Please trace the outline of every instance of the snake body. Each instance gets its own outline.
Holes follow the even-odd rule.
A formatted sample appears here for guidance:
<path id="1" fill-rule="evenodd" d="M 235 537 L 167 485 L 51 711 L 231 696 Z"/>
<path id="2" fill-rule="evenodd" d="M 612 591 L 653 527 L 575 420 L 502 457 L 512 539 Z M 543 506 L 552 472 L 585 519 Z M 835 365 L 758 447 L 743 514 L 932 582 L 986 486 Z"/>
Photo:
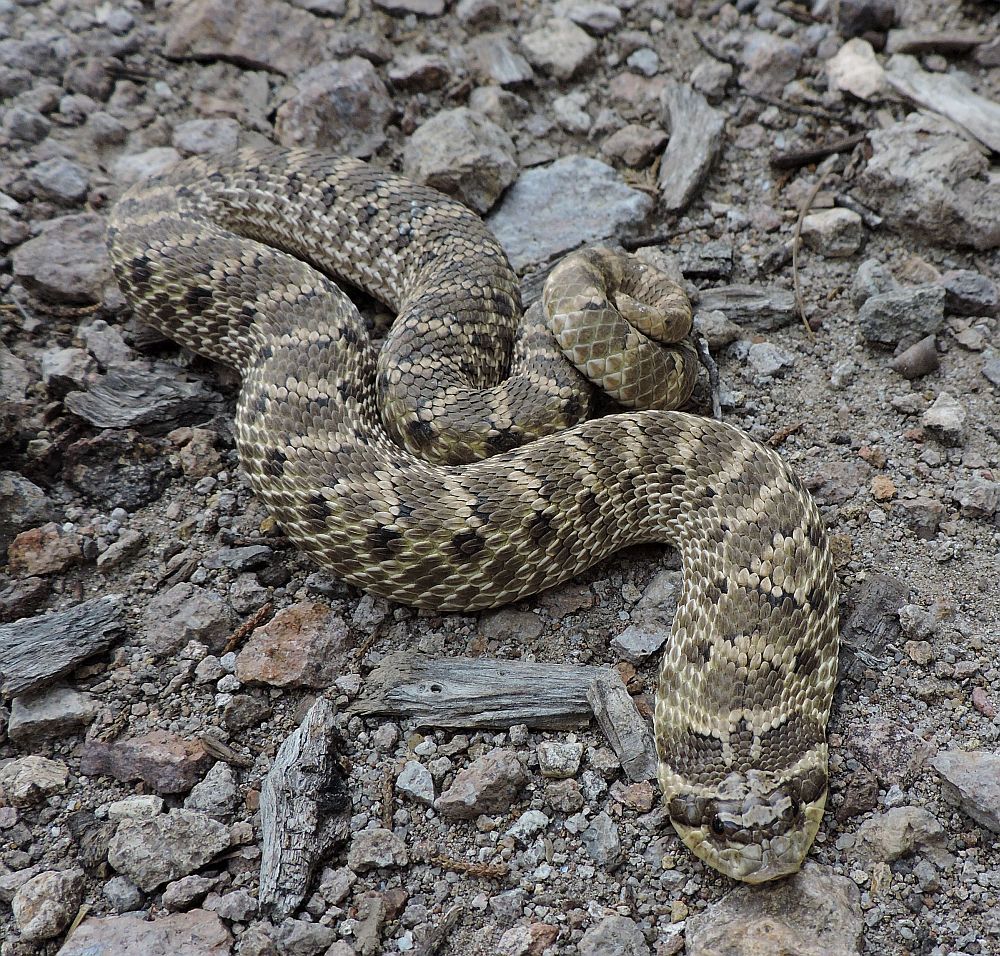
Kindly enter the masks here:
<path id="1" fill-rule="evenodd" d="M 552 271 L 539 308 L 522 317 L 516 280 L 500 247 L 478 218 L 456 201 L 365 164 L 313 151 L 274 148 L 221 159 L 192 159 L 129 190 L 112 211 L 109 240 L 116 276 L 136 314 L 185 346 L 238 369 L 243 379 L 236 412 L 237 448 L 252 486 L 291 539 L 323 566 L 363 589 L 420 608 L 468 611 L 509 603 L 564 581 L 625 546 L 666 541 L 681 551 L 684 585 L 660 672 L 655 721 L 660 781 L 671 821 L 686 844 L 707 863 L 738 879 L 759 883 L 797 870 L 817 832 L 827 793 L 826 729 L 835 681 L 837 650 L 837 588 L 822 522 L 810 495 L 778 455 L 730 425 L 663 408 L 683 402 L 693 385 L 690 309 L 679 290 L 648 266 L 600 249 L 573 255 Z M 396 311 L 398 317 L 380 353 L 374 349 L 362 317 L 331 277 L 357 285 Z M 591 388 L 580 371 L 607 387 L 623 405 L 657 405 L 587 421 Z"/>

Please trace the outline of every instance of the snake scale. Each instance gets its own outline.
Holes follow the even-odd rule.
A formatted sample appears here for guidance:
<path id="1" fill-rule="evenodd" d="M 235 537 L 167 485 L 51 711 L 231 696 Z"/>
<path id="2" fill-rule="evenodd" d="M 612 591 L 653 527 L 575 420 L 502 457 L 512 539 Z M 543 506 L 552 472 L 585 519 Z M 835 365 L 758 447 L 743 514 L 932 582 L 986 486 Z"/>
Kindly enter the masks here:
<path id="1" fill-rule="evenodd" d="M 810 495 L 778 455 L 730 425 L 673 410 L 692 391 L 696 355 L 687 337 L 691 309 L 679 288 L 635 258 L 596 248 L 569 256 L 550 274 L 540 307 L 522 316 L 517 281 L 499 245 L 481 221 L 459 202 L 363 163 L 314 151 L 271 148 L 221 158 L 191 159 L 130 189 L 112 212 L 109 243 L 117 278 L 136 314 L 178 342 L 238 370 L 243 379 L 236 412 L 237 447 L 250 483 L 290 538 L 320 564 L 362 589 L 423 609 L 471 611 L 515 601 L 570 578 L 621 548 L 644 542 L 668 542 L 682 554 L 684 584 L 660 672 L 654 725 L 665 806 L 676 831 L 696 855 L 733 878 L 757 883 L 797 871 L 817 832 L 827 795 L 827 724 L 835 681 L 838 640 L 836 583 L 823 525 Z M 395 310 L 397 317 L 380 352 L 372 346 L 366 324 L 333 278 L 356 285 Z M 588 420 L 591 389 L 581 370 L 633 410 Z"/>

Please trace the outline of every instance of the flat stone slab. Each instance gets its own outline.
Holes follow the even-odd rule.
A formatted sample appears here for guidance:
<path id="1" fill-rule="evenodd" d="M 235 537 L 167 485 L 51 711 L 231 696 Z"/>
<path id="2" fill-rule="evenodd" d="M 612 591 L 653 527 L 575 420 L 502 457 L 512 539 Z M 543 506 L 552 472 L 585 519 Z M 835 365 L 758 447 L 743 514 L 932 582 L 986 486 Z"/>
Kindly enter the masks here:
<path id="1" fill-rule="evenodd" d="M 562 158 L 548 165 L 523 172 L 507 192 L 495 213 L 488 218 L 487 223 L 503 246 L 514 268 L 519 270 L 542 263 L 560 254 L 587 244 L 607 239 L 644 223 L 653 208 L 653 200 L 647 195 L 626 185 L 612 167 L 591 158 L 575 155 Z"/>

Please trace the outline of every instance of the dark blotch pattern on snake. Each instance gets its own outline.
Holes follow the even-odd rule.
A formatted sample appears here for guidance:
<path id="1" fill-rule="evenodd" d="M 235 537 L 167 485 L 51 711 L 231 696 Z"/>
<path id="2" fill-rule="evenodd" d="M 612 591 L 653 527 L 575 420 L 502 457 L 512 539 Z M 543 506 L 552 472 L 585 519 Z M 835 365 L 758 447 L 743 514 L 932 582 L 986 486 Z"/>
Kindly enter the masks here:
<path id="1" fill-rule="evenodd" d="M 497 242 L 476 216 L 454 200 L 362 163 L 310 151 L 270 149 L 217 160 L 192 159 L 130 190 L 112 212 L 110 246 L 117 278 L 138 316 L 198 353 L 236 367 L 242 377 L 236 424 L 238 450 L 252 486 L 296 545 L 352 584 L 395 601 L 440 610 L 471 611 L 517 600 L 569 579 L 622 547 L 665 541 L 681 551 L 685 581 L 661 670 L 655 719 L 660 781 L 673 825 L 696 855 L 735 878 L 758 882 L 797 870 L 819 827 L 827 792 L 826 728 L 836 675 L 838 594 L 821 518 L 807 491 L 777 455 L 730 425 L 674 411 L 694 385 L 694 352 L 686 336 L 691 312 L 680 290 L 639 260 L 596 249 L 569 257 L 552 272 L 539 307 L 522 317 L 517 282 Z M 399 315 L 380 353 L 376 353 L 359 313 L 330 277 L 344 279 L 388 304 Z M 657 406 L 587 421 L 591 389 L 579 371 L 595 379 L 626 406 Z"/>

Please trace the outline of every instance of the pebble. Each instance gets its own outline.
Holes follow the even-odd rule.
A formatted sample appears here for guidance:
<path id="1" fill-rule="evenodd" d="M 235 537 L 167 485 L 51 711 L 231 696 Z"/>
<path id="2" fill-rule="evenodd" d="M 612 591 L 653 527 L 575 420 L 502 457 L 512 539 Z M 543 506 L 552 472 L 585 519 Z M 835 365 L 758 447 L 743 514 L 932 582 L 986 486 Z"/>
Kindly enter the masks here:
<path id="1" fill-rule="evenodd" d="M 147 819 L 160 814 L 164 811 L 165 804 L 163 799 L 159 796 L 154 794 L 137 794 L 111 803 L 106 806 L 108 819 L 114 822 L 118 822 L 124 819 Z"/>
<path id="2" fill-rule="evenodd" d="M 486 117 L 466 107 L 440 111 L 416 130 L 405 145 L 403 160 L 404 174 L 415 181 L 426 184 L 461 200 L 472 209 L 483 215 L 491 208 L 505 188 L 513 182 L 517 174 L 514 144 L 505 131 Z"/>
<path id="3" fill-rule="evenodd" d="M 589 98 L 586 92 L 582 91 L 575 92 L 557 97 L 552 101 L 552 113 L 560 127 L 570 133 L 585 134 L 592 128 L 592 120 L 585 108 Z"/>
<path id="4" fill-rule="evenodd" d="M 27 575 L 43 575 L 63 573 L 73 566 L 83 562 L 83 538 L 76 531 L 66 531 L 55 522 L 48 522 L 42 526 L 24 531 L 15 536 L 8 546 L 8 568 L 12 573 Z"/>
<path id="5" fill-rule="evenodd" d="M 651 951 L 638 925 L 629 917 L 618 915 L 611 915 L 604 918 L 584 933 L 578 945 L 580 956 L 650 956 Z"/>
<path id="6" fill-rule="evenodd" d="M 862 262 L 854 276 L 851 289 L 851 301 L 856 309 L 860 309 L 866 301 L 874 296 L 894 291 L 899 287 L 889 269 L 876 259 L 871 258 Z"/>
<path id="7" fill-rule="evenodd" d="M 936 337 L 932 334 L 919 340 L 894 358 L 890 367 L 905 378 L 912 380 L 931 373 L 939 367 L 939 357 L 936 344 Z"/>
<path id="8" fill-rule="evenodd" d="M 506 831 L 504 836 L 509 837 L 522 845 L 527 845 L 532 837 L 547 827 L 550 821 L 544 813 L 535 809 L 529 809 L 520 815 L 516 821 Z"/>
<path id="9" fill-rule="evenodd" d="M 442 816 L 452 820 L 473 819 L 479 815 L 507 810 L 527 781 L 528 776 L 513 750 L 498 748 L 479 758 L 457 774 L 451 786 L 435 800 L 434 806 Z"/>
<path id="10" fill-rule="evenodd" d="M 634 664 L 640 664 L 661 650 L 670 634 L 670 621 L 662 621 L 659 617 L 647 615 L 632 623 L 611 640 L 610 649 L 621 658 Z"/>
<path id="11" fill-rule="evenodd" d="M 792 368 L 795 363 L 795 357 L 779 347 L 767 342 L 761 342 L 750 345 L 747 353 L 747 365 L 756 378 L 767 379 L 782 375 L 786 370 Z"/>
<path id="12" fill-rule="evenodd" d="M 460 0 L 455 9 L 455 13 L 460 23 L 467 27 L 476 27 L 493 26 L 500 22 L 503 9 L 499 0 Z"/>
<path id="13" fill-rule="evenodd" d="M 38 942 L 52 938 L 63 932 L 77 913 L 82 900 L 85 876 L 83 870 L 75 868 L 61 871 L 47 870 L 34 876 L 18 888 L 12 902 L 12 911 L 22 939 L 26 942 Z"/>
<path id="14" fill-rule="evenodd" d="M 415 92 L 426 92 L 446 86 L 451 76 L 451 71 L 446 60 L 441 57 L 423 54 L 413 54 L 396 57 L 388 69 L 388 78 L 395 88 Z"/>
<path id="15" fill-rule="evenodd" d="M 902 515 L 905 522 L 918 538 L 922 540 L 932 540 L 937 533 L 941 523 L 945 516 L 945 508 L 941 502 L 922 496 L 918 496 L 911 499 L 904 499 L 896 503 L 896 510 Z"/>
<path id="16" fill-rule="evenodd" d="M 626 165 L 635 168 L 640 168 L 649 164 L 662 150 L 668 139 L 667 134 L 661 130 L 638 124 L 629 124 L 608 137 L 602 144 L 600 152 L 613 159 L 618 159 Z"/>
<path id="17" fill-rule="evenodd" d="M 777 95 L 781 93 L 785 85 L 796 78 L 803 56 L 803 50 L 797 43 L 764 31 L 751 31 L 745 36 L 740 57 L 745 68 L 739 78 L 740 85 L 754 93 Z"/>
<path id="18" fill-rule="evenodd" d="M 890 863 L 916 852 L 932 852 L 941 851 L 947 839 L 944 828 L 934 815 L 924 808 L 911 806 L 900 806 L 866 819 L 856 834 L 856 852 L 864 859 Z"/>
<path id="19" fill-rule="evenodd" d="M 217 883 L 217 878 L 191 875 L 170 882 L 164 887 L 161 898 L 163 906 L 168 910 L 176 911 L 189 909 L 197 903 L 201 902 Z"/>
<path id="20" fill-rule="evenodd" d="M 622 12 L 618 7 L 610 3 L 604 3 L 597 0 L 561 0 L 555 7 L 556 13 L 569 19 L 592 34 L 600 36 L 610 33 L 616 29 L 622 22 Z"/>
<path id="21" fill-rule="evenodd" d="M 911 344 L 922 338 L 940 331 L 944 323 L 944 290 L 939 285 L 927 284 L 900 288 L 869 296 L 858 310 L 858 323 L 862 335 L 867 341 L 882 345 Z"/>
<path id="22" fill-rule="evenodd" d="M 570 19 L 563 17 L 553 17 L 540 29 L 529 32 L 521 37 L 521 45 L 532 65 L 558 80 L 569 80 L 583 69 L 590 61 L 597 49 L 596 41 Z"/>
<path id="23" fill-rule="evenodd" d="M 644 222 L 652 210 L 652 200 L 645 194 L 626 185 L 612 167 L 588 157 L 574 155 L 562 158 L 549 165 L 524 171 L 508 190 L 487 223 L 502 244 L 515 269 L 543 262 L 571 248 L 596 242 L 615 235 L 626 227 Z"/>
<path id="24" fill-rule="evenodd" d="M 391 831 L 383 828 L 377 828 L 356 833 L 351 842 L 348 855 L 348 865 L 355 873 L 362 873 L 373 869 L 403 866 L 408 865 L 409 859 L 406 847 L 402 840 Z"/>
<path id="25" fill-rule="evenodd" d="M 139 153 L 124 155 L 113 164 L 112 173 L 116 181 L 124 187 L 139 181 L 159 174 L 166 171 L 181 159 L 181 155 L 174 147 L 151 147 Z"/>
<path id="26" fill-rule="evenodd" d="M 278 141 L 284 146 L 305 146 L 336 149 L 337 153 L 359 157 L 368 157 L 386 141 L 385 128 L 391 118 L 393 107 L 387 89 L 370 61 L 358 56 L 352 56 L 342 60 L 323 63 L 296 75 L 293 94 L 278 108 L 275 121 L 275 131 Z"/>
<path id="27" fill-rule="evenodd" d="M 963 514 L 973 518 L 991 519 L 1000 513 L 1000 481 L 996 481 L 974 474 L 971 478 L 957 482 L 951 492 L 952 499 L 958 504 Z"/>
<path id="28" fill-rule="evenodd" d="M 396 790 L 411 797 L 417 802 L 427 806 L 433 805 L 435 797 L 434 781 L 431 773 L 428 768 L 416 760 L 408 760 L 396 780 Z"/>
<path id="29" fill-rule="evenodd" d="M 960 402 L 949 393 L 942 391 L 921 418 L 922 425 L 936 435 L 945 445 L 960 445 L 964 442 L 967 412 Z"/>
<path id="30" fill-rule="evenodd" d="M 1000 756 L 991 752 L 979 751 L 948 751 L 940 753 L 932 759 L 931 765 L 941 779 L 942 795 L 977 822 L 994 833 L 1000 833 Z"/>
<path id="31" fill-rule="evenodd" d="M 581 843 L 589 855 L 596 863 L 610 871 L 618 867 L 624 860 L 618 827 L 607 813 L 602 811 L 594 817 L 590 824 L 581 834 Z"/>
<path id="32" fill-rule="evenodd" d="M 132 912 L 141 908 L 145 897 L 142 892 L 131 880 L 123 876 L 116 876 L 105 882 L 102 888 L 102 894 L 109 904 L 114 912 L 119 913 Z"/>
<path id="33" fill-rule="evenodd" d="M 53 738 L 75 733 L 94 719 L 97 709 L 93 696 L 68 687 L 49 687 L 31 694 L 15 697 L 12 702 L 7 730 L 10 740 L 22 745 L 32 741 Z"/>
<path id="34" fill-rule="evenodd" d="M 229 847 L 230 837 L 228 828 L 201 813 L 185 809 L 174 809 L 168 813 L 145 819 L 125 819 L 119 825 L 108 847 L 108 861 L 112 867 L 130 878 L 142 891 L 151 892 L 163 884 L 191 874 Z"/>
<path id="35" fill-rule="evenodd" d="M 578 772 L 583 753 L 583 744 L 570 741 L 541 741 L 536 748 L 540 772 L 544 777 L 558 779 L 573 777 Z"/>
<path id="36" fill-rule="evenodd" d="M 306 601 L 279 610 L 270 621 L 255 629 L 237 657 L 236 676 L 240 681 L 262 683 L 277 687 L 328 687 L 343 670 L 350 639 L 348 627 L 341 617 L 333 613 L 327 603 Z"/>
<path id="37" fill-rule="evenodd" d="M 138 954 L 167 953 L 185 956 L 227 956 L 231 952 L 232 936 L 217 914 L 201 910 L 193 910 L 146 920 L 143 915 L 131 914 L 99 918 L 91 916 L 84 919 L 60 950 L 58 956 L 109 956 L 113 954 Z"/>
<path id="38" fill-rule="evenodd" d="M 660 68 L 659 58 L 655 51 L 649 48 L 642 48 L 635 51 L 628 56 L 626 60 L 626 65 L 631 69 L 643 76 L 652 77 L 658 73 Z"/>
<path id="39" fill-rule="evenodd" d="M 184 808 L 200 811 L 216 819 L 223 820 L 229 817 L 238 805 L 237 783 L 235 773 L 228 764 L 218 761 L 211 767 L 202 780 L 193 787 L 184 801 Z"/>
<path id="40" fill-rule="evenodd" d="M 827 257 L 834 258 L 850 257 L 860 249 L 864 239 L 863 223 L 860 215 L 848 209 L 837 207 L 831 209 L 819 210 L 804 217 L 802 221 L 801 234 L 804 241 L 813 250 Z"/>
<path id="41" fill-rule="evenodd" d="M 445 0 L 372 0 L 375 7 L 393 15 L 402 16 L 408 14 L 414 14 L 427 17 L 436 17 L 441 15 L 445 8 Z"/>
<path id="42" fill-rule="evenodd" d="M 700 62 L 692 71 L 690 81 L 693 88 L 702 93 L 713 103 L 721 102 L 735 69 L 731 64 L 711 59 L 707 59 Z"/>
<path id="43" fill-rule="evenodd" d="M 871 33 L 885 33 L 894 26 L 898 14 L 894 0 L 840 0 L 837 22 L 838 30 L 843 37 L 858 37 Z"/>

